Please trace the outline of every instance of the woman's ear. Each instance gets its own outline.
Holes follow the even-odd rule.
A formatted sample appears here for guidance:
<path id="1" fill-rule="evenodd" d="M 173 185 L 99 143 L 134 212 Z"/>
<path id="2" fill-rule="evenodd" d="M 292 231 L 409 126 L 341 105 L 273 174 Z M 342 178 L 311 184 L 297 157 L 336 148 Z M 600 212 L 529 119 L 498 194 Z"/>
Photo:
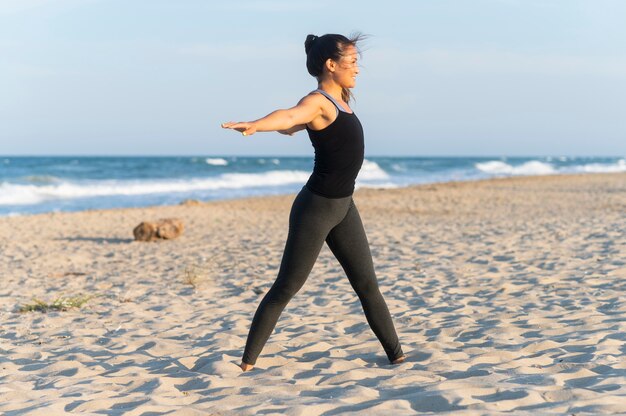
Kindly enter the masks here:
<path id="1" fill-rule="evenodd" d="M 330 58 L 326 60 L 325 65 L 329 72 L 333 72 L 335 71 L 336 63 Z"/>

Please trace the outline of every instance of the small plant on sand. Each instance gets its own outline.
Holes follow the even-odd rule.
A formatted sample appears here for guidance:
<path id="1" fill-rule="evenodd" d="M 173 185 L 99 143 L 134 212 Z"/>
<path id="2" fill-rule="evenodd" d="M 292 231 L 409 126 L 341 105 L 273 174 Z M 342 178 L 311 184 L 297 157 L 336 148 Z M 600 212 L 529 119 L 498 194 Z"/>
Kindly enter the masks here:
<path id="1" fill-rule="evenodd" d="M 193 265 L 195 266 L 186 266 L 183 272 L 182 276 L 182 280 L 184 284 L 191 285 L 195 289 L 196 289 L 201 280 L 202 275 L 204 274 L 202 269 L 200 267 Z"/>
<path id="2" fill-rule="evenodd" d="M 46 312 L 49 310 L 65 311 L 72 308 L 79 308 L 91 299 L 99 295 L 76 295 L 78 296 L 66 297 L 61 296 L 49 304 L 36 298 L 33 298 L 33 303 L 20 306 L 19 312 L 24 312 L 37 311 Z"/>
<path id="3" fill-rule="evenodd" d="M 214 259 L 221 254 L 219 251 L 207 258 L 203 256 L 197 263 L 185 267 L 180 276 L 183 283 L 192 286 L 194 290 L 198 287 L 198 285 L 210 277 L 215 268 L 219 265 Z"/>

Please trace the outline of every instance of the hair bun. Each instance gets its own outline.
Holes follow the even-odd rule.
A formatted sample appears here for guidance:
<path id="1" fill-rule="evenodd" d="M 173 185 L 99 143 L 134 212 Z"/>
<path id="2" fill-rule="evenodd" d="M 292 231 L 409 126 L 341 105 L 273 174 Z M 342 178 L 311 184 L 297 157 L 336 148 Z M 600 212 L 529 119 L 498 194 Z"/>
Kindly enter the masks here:
<path id="1" fill-rule="evenodd" d="M 311 48 L 313 43 L 318 39 L 318 36 L 311 34 L 309 34 L 306 39 L 304 44 L 305 48 L 305 53 L 308 54 Z"/>

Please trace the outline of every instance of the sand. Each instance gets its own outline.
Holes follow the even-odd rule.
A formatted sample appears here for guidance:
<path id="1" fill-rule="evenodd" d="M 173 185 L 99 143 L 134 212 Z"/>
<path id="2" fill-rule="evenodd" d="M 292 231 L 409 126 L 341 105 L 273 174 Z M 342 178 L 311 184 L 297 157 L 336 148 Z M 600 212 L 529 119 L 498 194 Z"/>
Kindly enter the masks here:
<path id="1" fill-rule="evenodd" d="M 363 414 L 408 415 L 436 412 L 458 415 L 499 414 L 626 414 L 626 173 L 505 178 L 473 182 L 455 182 L 388 190 L 358 189 L 354 196 L 367 232 L 382 293 L 386 299 L 408 360 L 400 365 L 389 365 L 338 262 L 325 245 L 306 284 L 287 306 L 253 370 L 245 373 L 238 367 L 253 313 L 276 276 L 287 234 L 288 216 L 294 195 L 253 198 L 179 206 L 60 213 L 0 218 L 0 323 L 0 412 L 7 414 L 59 414 L 72 413 L 146 415 L 264 414 L 309 415 Z M 177 240 L 143 243 L 132 241 L 132 230 L 140 221 L 176 216 L 185 222 L 185 234 Z M 18 313 L 19 307 L 37 298 L 47 301 L 79 294 L 97 295 L 78 310 Z M 184 278 L 196 278 L 195 287 Z"/>

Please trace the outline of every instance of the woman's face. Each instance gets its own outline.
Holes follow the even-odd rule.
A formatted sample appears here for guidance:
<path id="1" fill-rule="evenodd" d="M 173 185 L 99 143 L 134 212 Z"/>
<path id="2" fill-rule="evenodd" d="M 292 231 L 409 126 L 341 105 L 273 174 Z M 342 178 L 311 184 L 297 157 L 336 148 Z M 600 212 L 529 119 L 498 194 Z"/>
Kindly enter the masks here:
<path id="1" fill-rule="evenodd" d="M 359 72 L 357 60 L 358 60 L 358 55 L 356 47 L 352 45 L 350 45 L 343 48 L 343 55 L 338 62 L 336 62 L 334 75 L 333 77 L 336 82 L 344 88 L 353 88 L 356 83 L 356 76 Z"/>

